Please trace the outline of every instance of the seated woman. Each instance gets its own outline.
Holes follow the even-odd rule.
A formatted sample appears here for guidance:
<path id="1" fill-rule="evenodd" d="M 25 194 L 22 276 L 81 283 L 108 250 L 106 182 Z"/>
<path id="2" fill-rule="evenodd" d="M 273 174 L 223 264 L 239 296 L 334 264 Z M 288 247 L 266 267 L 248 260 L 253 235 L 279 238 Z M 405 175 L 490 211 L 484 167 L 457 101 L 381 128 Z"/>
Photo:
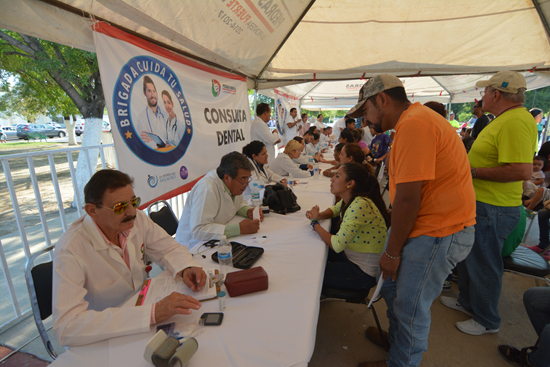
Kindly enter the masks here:
<path id="1" fill-rule="evenodd" d="M 254 168 L 252 174 L 254 181 L 258 181 L 260 177 L 266 184 L 274 184 L 278 182 L 286 186 L 286 179 L 270 170 L 269 167 L 265 166 L 268 162 L 268 153 L 264 143 L 259 141 L 253 141 L 241 149 L 243 154 L 248 157 Z"/>
<path id="2" fill-rule="evenodd" d="M 290 140 L 285 146 L 284 152 L 279 154 L 274 161 L 270 163 L 270 167 L 273 172 L 281 176 L 290 176 L 296 178 L 306 178 L 311 176 L 312 172 L 308 171 L 304 171 L 299 168 L 292 160 L 298 158 L 301 153 L 301 149 L 302 145 L 298 141 L 294 140 Z M 308 163 L 309 170 L 314 168 Z"/>
<path id="3" fill-rule="evenodd" d="M 358 144 L 353 143 L 349 143 L 344 145 L 340 154 L 340 164 L 346 164 L 344 163 L 354 162 L 363 164 L 370 173 L 374 175 L 375 172 L 374 167 L 365 161 L 365 155 L 363 151 Z"/>
<path id="4" fill-rule="evenodd" d="M 356 129 L 351 131 L 354 141 L 354 143 L 359 145 L 365 155 L 369 154 L 370 151 L 367 144 L 362 140 L 363 134 L 363 129 Z"/>
<path id="5" fill-rule="evenodd" d="M 338 143 L 335 147 L 334 150 L 334 160 L 325 162 L 326 163 L 333 164 L 333 167 L 330 168 L 323 171 L 323 175 L 327 177 L 333 177 L 340 166 L 341 166 L 340 161 L 340 155 L 342 148 L 346 145 L 342 143 Z"/>
<path id="6" fill-rule="evenodd" d="M 342 198 L 336 205 L 321 212 L 317 206 L 306 212 L 306 217 L 311 220 L 312 227 L 330 249 L 324 276 L 323 287 L 330 287 L 355 290 L 367 290 L 376 284 L 376 277 L 379 271 L 378 263 L 384 247 L 388 229 L 390 225 L 390 218 L 383 200 L 380 194 L 380 188 L 377 180 L 361 163 L 345 163 L 331 180 L 331 193 L 338 195 Z M 319 225 L 319 220 L 328 219 L 338 216 L 341 221 L 339 231 L 333 236 Z"/>

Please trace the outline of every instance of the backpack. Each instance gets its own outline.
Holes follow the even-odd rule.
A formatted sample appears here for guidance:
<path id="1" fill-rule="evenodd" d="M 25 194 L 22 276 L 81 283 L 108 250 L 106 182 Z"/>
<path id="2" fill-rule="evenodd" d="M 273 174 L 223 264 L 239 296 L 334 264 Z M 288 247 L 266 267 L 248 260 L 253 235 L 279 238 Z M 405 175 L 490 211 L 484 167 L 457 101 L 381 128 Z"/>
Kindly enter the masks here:
<path id="1" fill-rule="evenodd" d="M 288 213 L 292 213 L 297 211 L 302 208 L 297 204 L 297 198 L 292 190 L 279 183 L 278 183 L 274 185 L 266 185 L 264 194 L 263 205 L 268 207 L 275 213 L 284 215 Z"/>

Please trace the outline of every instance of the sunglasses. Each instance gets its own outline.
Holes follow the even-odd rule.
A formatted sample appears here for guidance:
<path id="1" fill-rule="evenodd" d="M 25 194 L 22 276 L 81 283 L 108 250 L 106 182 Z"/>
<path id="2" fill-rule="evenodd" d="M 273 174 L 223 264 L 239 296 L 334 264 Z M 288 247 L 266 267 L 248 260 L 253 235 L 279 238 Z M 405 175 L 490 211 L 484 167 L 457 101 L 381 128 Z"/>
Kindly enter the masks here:
<path id="1" fill-rule="evenodd" d="M 141 198 L 139 197 L 135 197 L 130 200 L 131 201 L 126 201 L 120 202 L 116 204 L 111 208 L 102 205 L 96 204 L 96 206 L 111 209 L 117 215 L 124 213 L 124 212 L 128 206 L 129 202 L 134 208 L 136 208 L 139 206 L 141 202 Z"/>

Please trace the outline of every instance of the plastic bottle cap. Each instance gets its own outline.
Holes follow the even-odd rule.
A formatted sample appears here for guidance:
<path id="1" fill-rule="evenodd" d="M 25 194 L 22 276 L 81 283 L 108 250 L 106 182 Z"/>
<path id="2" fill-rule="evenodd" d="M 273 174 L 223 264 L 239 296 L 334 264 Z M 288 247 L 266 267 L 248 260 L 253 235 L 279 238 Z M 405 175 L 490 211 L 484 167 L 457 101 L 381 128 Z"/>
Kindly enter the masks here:
<path id="1" fill-rule="evenodd" d="M 221 297 L 225 297 L 226 296 L 226 292 L 222 291 L 220 291 L 217 296 L 221 298 Z"/>

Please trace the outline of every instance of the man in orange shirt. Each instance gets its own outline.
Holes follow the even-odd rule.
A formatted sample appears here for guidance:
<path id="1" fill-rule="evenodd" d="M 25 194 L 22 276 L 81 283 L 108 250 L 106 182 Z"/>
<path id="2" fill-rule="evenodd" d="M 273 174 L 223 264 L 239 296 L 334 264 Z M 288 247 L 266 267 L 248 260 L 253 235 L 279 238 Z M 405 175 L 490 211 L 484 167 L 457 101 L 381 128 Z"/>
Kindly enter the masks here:
<path id="1" fill-rule="evenodd" d="M 387 361 L 365 362 L 359 366 L 418 366 L 426 349 L 431 320 L 430 307 L 434 299 L 441 293 L 444 281 L 456 264 L 466 258 L 474 242 L 475 198 L 467 155 L 460 139 L 453 128 L 442 116 L 419 103 L 412 104 L 407 98 L 403 85 L 397 77 L 385 73 L 371 78 L 361 89 L 357 105 L 348 112 L 348 117 L 363 117 L 385 130 L 396 129 L 389 166 L 390 186 L 390 199 L 392 203 L 392 225 L 386 249 L 379 262 L 382 276 L 386 279 L 381 292 L 388 307 L 389 328 L 388 341 L 391 345 Z M 383 342 L 370 327 L 366 335 L 377 344 Z"/>

